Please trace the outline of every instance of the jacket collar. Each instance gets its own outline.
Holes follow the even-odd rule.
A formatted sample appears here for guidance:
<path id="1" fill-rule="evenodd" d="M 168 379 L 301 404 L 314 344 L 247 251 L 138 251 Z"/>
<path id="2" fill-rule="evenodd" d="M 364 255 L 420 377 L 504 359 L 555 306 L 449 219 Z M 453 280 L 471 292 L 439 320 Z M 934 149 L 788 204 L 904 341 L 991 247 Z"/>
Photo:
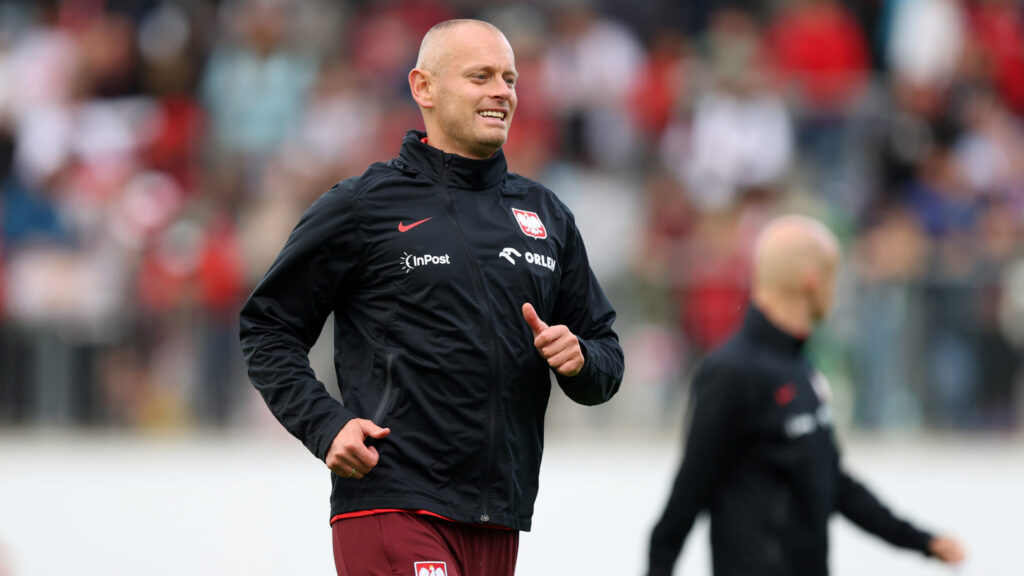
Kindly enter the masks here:
<path id="1" fill-rule="evenodd" d="M 403 139 L 398 160 L 419 173 L 436 182 L 440 182 L 447 165 L 449 186 L 463 189 L 482 190 L 497 186 L 507 175 L 507 165 L 502 149 L 486 160 L 472 159 L 444 152 L 421 141 L 427 136 L 423 131 L 410 130 Z"/>
<path id="2" fill-rule="evenodd" d="M 807 342 L 806 338 L 792 335 L 775 326 L 752 302 L 748 307 L 741 330 L 759 345 L 769 347 L 795 356 L 801 354 Z"/>

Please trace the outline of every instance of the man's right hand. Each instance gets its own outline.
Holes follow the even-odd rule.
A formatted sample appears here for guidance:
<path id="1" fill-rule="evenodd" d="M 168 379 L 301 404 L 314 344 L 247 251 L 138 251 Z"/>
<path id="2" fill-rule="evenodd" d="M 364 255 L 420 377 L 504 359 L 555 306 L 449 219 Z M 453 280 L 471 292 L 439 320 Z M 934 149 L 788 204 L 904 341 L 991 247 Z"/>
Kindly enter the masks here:
<path id="1" fill-rule="evenodd" d="M 347 423 L 339 432 L 334 439 L 325 458 L 326 465 L 335 474 L 344 478 L 361 479 L 377 465 L 380 455 L 375 447 L 366 445 L 366 438 L 382 439 L 390 434 L 390 428 L 381 428 L 368 419 L 354 418 Z"/>

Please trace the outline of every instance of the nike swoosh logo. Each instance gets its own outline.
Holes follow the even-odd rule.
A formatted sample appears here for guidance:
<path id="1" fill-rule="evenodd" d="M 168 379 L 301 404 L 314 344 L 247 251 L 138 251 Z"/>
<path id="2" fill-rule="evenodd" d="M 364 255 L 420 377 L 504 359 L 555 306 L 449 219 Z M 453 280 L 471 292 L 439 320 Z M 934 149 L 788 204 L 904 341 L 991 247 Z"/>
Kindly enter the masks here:
<path id="1" fill-rule="evenodd" d="M 398 223 L 398 232 L 405 232 L 423 223 L 432 219 L 433 218 L 427 218 L 425 219 L 411 223 L 407 225 L 402 222 Z"/>

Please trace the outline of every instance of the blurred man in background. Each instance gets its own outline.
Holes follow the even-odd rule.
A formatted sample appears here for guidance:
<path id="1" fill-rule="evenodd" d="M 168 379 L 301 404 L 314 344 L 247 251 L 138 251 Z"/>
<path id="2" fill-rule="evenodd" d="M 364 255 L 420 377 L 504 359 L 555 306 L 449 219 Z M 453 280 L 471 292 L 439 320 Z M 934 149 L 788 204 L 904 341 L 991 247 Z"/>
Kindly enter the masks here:
<path id="1" fill-rule="evenodd" d="M 623 374 L 623 355 L 612 325 L 616 315 L 592 272 L 571 212 L 545 187 L 509 172 L 502 150 L 515 109 L 517 73 L 511 46 L 497 27 L 478 20 L 452 20 L 437 25 L 424 36 L 416 66 L 408 76 L 412 95 L 422 111 L 426 132 L 409 131 L 397 159 L 372 165 L 364 175 L 338 183 L 305 213 L 272 267 L 242 309 L 241 339 L 251 379 L 276 417 L 334 472 L 331 513 L 338 575 L 382 575 L 412 572 L 420 576 L 513 575 L 520 531 L 530 529 L 543 443 L 543 425 L 550 389 L 550 369 L 567 396 L 584 405 L 605 402 L 617 391 Z M 310 368 L 308 354 L 330 312 L 335 314 L 335 362 L 342 401 L 332 398 Z"/>
<path id="2" fill-rule="evenodd" d="M 831 310 L 840 250 L 837 238 L 820 222 L 801 216 L 783 216 L 767 224 L 755 246 L 751 307 L 738 334 L 704 360 L 694 378 L 685 455 L 664 512 L 650 539 L 648 576 L 670 575 L 684 541 L 698 514 L 707 509 L 711 518 L 712 560 L 716 576 L 759 575 L 827 575 L 828 519 L 836 510 L 865 530 L 897 546 L 918 551 L 950 563 L 962 562 L 963 546 L 953 538 L 929 534 L 894 516 L 869 490 L 844 471 L 833 434 L 829 386 L 823 374 L 812 367 L 803 354 L 806 339 Z"/>

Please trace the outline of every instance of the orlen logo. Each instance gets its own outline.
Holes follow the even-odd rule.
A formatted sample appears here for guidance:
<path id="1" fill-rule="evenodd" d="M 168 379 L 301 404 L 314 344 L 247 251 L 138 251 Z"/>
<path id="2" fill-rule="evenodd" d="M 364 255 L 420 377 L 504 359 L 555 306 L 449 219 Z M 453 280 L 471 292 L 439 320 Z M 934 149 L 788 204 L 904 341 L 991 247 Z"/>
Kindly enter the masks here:
<path id="1" fill-rule="evenodd" d="M 547 236 L 546 230 L 538 215 L 536 213 L 515 208 L 511 208 L 523 232 L 528 236 L 544 240 Z"/>
<path id="2" fill-rule="evenodd" d="M 450 256 L 446 254 L 444 255 L 433 255 L 429 254 L 417 255 L 413 255 L 406 252 L 399 260 L 402 267 L 406 274 L 416 268 L 429 265 L 446 265 L 450 264 Z"/>
<path id="3" fill-rule="evenodd" d="M 530 264 L 546 268 L 549 270 L 554 271 L 557 264 L 556 260 L 549 256 L 528 251 L 524 254 L 511 247 L 505 247 L 498 255 L 515 266 L 517 258 L 523 257 Z"/>

